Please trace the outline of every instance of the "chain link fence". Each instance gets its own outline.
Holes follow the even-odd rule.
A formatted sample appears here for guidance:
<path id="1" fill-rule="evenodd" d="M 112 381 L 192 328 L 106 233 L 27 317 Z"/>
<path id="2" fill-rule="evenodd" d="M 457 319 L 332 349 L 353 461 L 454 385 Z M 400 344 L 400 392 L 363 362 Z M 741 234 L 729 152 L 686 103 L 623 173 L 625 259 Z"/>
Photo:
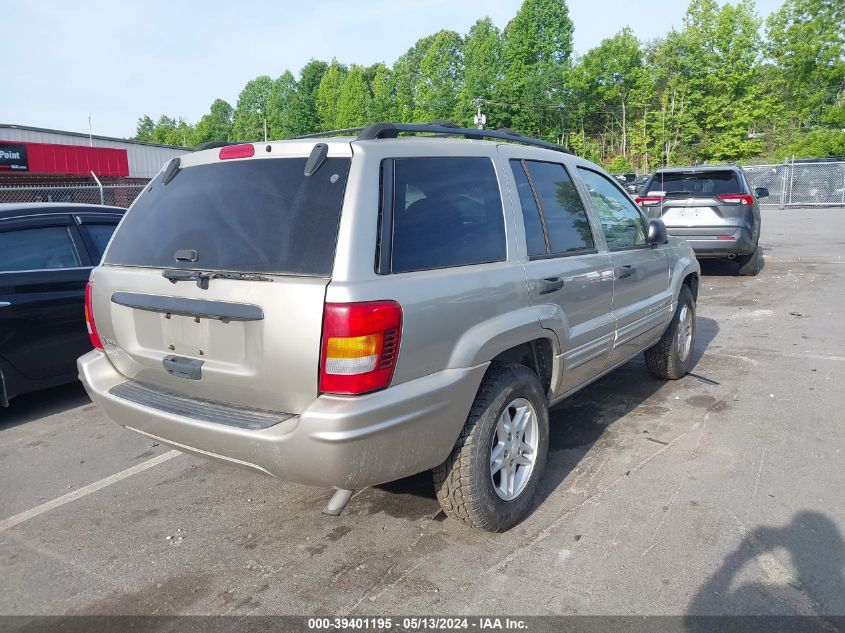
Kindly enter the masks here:
<path id="1" fill-rule="evenodd" d="M 760 200 L 761 205 L 783 208 L 794 206 L 845 206 L 845 161 L 796 161 L 775 165 L 756 165 L 743 167 L 752 187 L 756 188 L 763 187 L 768 189 L 769 197 Z"/>
<path id="2" fill-rule="evenodd" d="M 102 204 L 126 208 L 131 204 L 144 188 L 143 184 L 98 185 L 94 184 L 74 184 L 76 185 L 54 186 L 30 185 L 0 186 L 0 203 L 54 202 L 67 203 Z"/>

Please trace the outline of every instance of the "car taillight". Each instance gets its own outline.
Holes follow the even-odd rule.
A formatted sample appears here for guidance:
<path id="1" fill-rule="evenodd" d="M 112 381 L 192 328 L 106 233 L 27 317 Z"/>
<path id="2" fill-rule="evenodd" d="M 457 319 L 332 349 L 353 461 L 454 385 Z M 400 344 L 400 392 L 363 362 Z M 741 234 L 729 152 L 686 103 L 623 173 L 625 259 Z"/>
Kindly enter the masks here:
<path id="1" fill-rule="evenodd" d="M 652 206 L 657 204 L 661 202 L 662 197 L 656 196 L 639 196 L 635 198 L 636 204 L 647 206 Z"/>
<path id="2" fill-rule="evenodd" d="M 753 201 L 752 196 L 747 194 L 723 194 L 716 197 L 721 201 L 730 204 L 737 204 L 752 205 Z"/>
<path id="3" fill-rule="evenodd" d="M 324 313 L 319 380 L 320 391 L 324 393 L 351 395 L 362 394 L 387 387 L 391 381 L 399 350 L 402 324 L 402 310 L 400 305 L 392 300 L 360 303 L 326 303 Z"/>
<path id="4" fill-rule="evenodd" d="M 84 307 L 84 312 L 87 330 L 90 341 L 93 347 L 97 349 L 104 350 L 103 346 L 98 334 L 94 320 L 92 302 L 92 293 L 93 285 L 89 280 L 85 288 Z"/>
<path id="5" fill-rule="evenodd" d="M 245 158 L 254 156 L 255 148 L 253 144 L 239 144 L 237 145 L 231 145 L 222 147 L 219 152 L 219 159 L 223 160 L 226 159 Z"/>

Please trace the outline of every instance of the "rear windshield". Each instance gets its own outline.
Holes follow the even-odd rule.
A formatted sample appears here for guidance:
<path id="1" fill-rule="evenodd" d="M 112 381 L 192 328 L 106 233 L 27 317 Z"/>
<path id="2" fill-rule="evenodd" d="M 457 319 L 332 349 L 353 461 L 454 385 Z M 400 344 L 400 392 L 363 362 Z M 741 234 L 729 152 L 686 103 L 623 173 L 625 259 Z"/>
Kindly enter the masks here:
<path id="1" fill-rule="evenodd" d="M 694 173 L 656 173 L 648 187 L 648 192 L 664 192 L 677 195 L 688 194 L 692 197 L 699 196 L 716 196 L 724 194 L 730 194 L 745 193 L 736 173 L 732 171 L 710 171 Z"/>
<path id="2" fill-rule="evenodd" d="M 104 263 L 116 265 L 274 273 L 313 276 L 331 275 L 337 239 L 338 224 L 350 165 L 349 158 L 329 158 L 310 178 L 303 175 L 307 158 L 284 158 L 234 161 L 183 168 L 166 186 L 160 174 L 128 212 L 106 252 Z M 196 262 L 176 262 L 176 251 L 196 251 Z"/>

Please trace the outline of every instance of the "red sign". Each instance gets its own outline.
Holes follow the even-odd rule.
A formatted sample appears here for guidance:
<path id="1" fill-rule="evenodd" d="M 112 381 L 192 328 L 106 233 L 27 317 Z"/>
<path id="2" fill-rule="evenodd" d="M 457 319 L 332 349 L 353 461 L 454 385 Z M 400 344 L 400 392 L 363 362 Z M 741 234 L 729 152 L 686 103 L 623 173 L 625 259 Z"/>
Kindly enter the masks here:
<path id="1" fill-rule="evenodd" d="M 27 157 L 29 174 L 40 174 L 88 175 L 92 172 L 99 177 L 128 177 L 129 173 L 127 150 L 122 149 L 42 143 L 23 143 L 15 141 L 16 146 L 25 146 L 25 156 Z M 11 143 L 1 139 L 0 143 Z"/>

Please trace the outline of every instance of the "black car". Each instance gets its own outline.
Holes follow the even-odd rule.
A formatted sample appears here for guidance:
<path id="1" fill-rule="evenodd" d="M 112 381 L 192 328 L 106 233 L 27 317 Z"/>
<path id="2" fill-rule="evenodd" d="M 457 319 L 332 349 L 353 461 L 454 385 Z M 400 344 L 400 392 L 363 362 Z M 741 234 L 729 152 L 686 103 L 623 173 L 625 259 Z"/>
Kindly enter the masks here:
<path id="1" fill-rule="evenodd" d="M 641 189 L 651 177 L 651 174 L 645 174 L 638 177 L 634 180 L 624 185 L 626 190 L 633 195 L 637 195 Z"/>
<path id="2" fill-rule="evenodd" d="M 98 264 L 111 235 L 125 210 L 121 208 L 82 204 L 29 203 L 25 204 L 0 204 L 0 406 L 7 406 L 10 399 L 15 395 L 73 381 L 77 378 L 76 359 L 91 349 L 84 318 L 84 292 L 92 267 Z"/>

